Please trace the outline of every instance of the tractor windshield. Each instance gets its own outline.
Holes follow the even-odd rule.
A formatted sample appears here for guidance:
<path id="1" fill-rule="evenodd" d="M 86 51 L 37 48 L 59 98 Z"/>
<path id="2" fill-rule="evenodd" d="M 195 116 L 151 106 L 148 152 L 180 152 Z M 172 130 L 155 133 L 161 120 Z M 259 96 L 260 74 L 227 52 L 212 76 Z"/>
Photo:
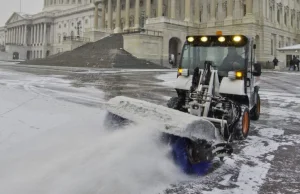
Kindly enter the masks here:
<path id="1" fill-rule="evenodd" d="M 210 44 L 185 44 L 183 50 L 180 68 L 187 69 L 193 72 L 196 67 L 203 69 L 205 61 L 209 61 L 213 63 L 212 64 L 218 71 L 221 76 L 227 76 L 229 71 L 241 70 L 245 70 L 247 68 L 248 54 L 248 44 L 241 45 L 225 44 L 216 44 L 213 42 Z"/>

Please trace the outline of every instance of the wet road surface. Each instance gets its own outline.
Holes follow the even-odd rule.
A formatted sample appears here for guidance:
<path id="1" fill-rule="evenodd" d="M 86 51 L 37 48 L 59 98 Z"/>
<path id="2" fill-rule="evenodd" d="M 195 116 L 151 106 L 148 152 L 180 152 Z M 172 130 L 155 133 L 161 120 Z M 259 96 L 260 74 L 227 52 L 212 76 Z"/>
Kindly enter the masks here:
<path id="1" fill-rule="evenodd" d="M 248 139 L 243 142 L 238 142 L 235 146 L 235 153 L 231 158 L 227 158 L 223 164 L 216 160 L 214 171 L 205 177 L 197 177 L 192 181 L 184 182 L 172 185 L 166 189 L 165 193 L 273 193 L 300 193 L 300 94 L 300 74 L 292 72 L 268 72 L 262 74 L 261 81 L 261 87 L 260 94 L 262 102 L 262 112 L 260 120 L 251 123 L 251 131 Z M 5 64 L 0 65 L 2 79 L 5 79 L 5 72 L 11 72 L 18 73 L 27 75 L 32 74 L 39 77 L 49 78 L 48 82 L 54 82 L 51 78 L 56 77 L 68 81 L 76 88 L 85 88 L 91 86 L 102 92 L 96 95 L 87 91 L 83 92 L 82 98 L 76 98 L 71 95 L 67 95 L 75 91 L 66 91 L 66 95 L 59 93 L 55 93 L 59 88 L 59 84 L 65 84 L 61 82 L 53 83 L 48 85 L 51 90 L 43 90 L 42 84 L 38 78 L 36 82 L 27 80 L 27 85 L 32 91 L 39 92 L 45 95 L 55 96 L 59 99 L 82 104 L 89 106 L 99 105 L 101 108 L 101 103 L 112 97 L 119 95 L 123 95 L 131 97 L 150 101 L 159 104 L 164 105 L 167 101 L 169 97 L 176 95 L 175 91 L 171 86 L 163 85 L 163 79 L 172 79 L 176 78 L 176 72 L 150 71 L 109 71 L 85 69 L 36 68 L 34 67 L 30 68 Z M 45 84 L 48 79 L 44 79 Z"/>

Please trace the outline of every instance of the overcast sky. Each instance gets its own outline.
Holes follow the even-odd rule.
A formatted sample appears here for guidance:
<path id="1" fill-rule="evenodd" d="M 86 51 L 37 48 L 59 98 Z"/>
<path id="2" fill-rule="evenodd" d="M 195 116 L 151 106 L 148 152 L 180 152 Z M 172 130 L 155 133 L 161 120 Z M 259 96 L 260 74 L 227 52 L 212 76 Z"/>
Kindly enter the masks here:
<path id="1" fill-rule="evenodd" d="M 12 14 L 14 12 L 19 12 L 20 10 L 20 0 L 0 0 L 0 27 L 5 25 L 5 23 L 9 18 Z M 22 12 L 32 14 L 42 11 L 43 5 L 43 0 L 21 0 L 21 4 Z"/>

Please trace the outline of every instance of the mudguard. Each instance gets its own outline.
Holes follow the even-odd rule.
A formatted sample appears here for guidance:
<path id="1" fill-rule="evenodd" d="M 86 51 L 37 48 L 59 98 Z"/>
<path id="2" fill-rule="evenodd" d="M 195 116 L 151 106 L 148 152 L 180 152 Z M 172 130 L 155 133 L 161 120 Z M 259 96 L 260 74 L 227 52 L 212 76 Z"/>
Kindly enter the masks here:
<path id="1" fill-rule="evenodd" d="M 246 95 L 245 92 L 244 87 L 244 81 L 242 80 L 231 80 L 227 77 L 224 77 L 221 82 L 219 92 L 221 94 L 229 94 L 242 96 Z"/>

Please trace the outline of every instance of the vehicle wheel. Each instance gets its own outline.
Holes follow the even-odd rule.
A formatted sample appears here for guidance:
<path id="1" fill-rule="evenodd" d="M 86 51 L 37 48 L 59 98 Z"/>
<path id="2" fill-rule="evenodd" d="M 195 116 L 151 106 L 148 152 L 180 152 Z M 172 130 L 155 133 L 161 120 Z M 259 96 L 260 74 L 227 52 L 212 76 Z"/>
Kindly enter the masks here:
<path id="1" fill-rule="evenodd" d="M 167 107 L 170 108 L 178 110 L 180 108 L 178 106 L 179 102 L 179 98 L 177 97 L 172 97 L 172 99 L 171 97 L 167 103 Z"/>
<path id="2" fill-rule="evenodd" d="M 237 140 L 245 140 L 247 137 L 249 132 L 250 126 L 250 115 L 248 107 L 242 105 L 241 108 L 241 115 L 239 121 L 236 126 L 235 129 L 235 135 Z"/>
<path id="3" fill-rule="evenodd" d="M 261 102 L 259 94 L 256 95 L 257 101 L 257 103 L 253 108 L 251 112 L 251 120 L 259 120 L 260 114 L 260 110 Z"/>
<path id="4" fill-rule="evenodd" d="M 130 122 L 130 121 L 121 117 L 116 115 L 109 112 L 108 112 L 105 117 L 104 122 L 104 127 L 106 127 L 108 129 L 118 129 L 125 126 L 126 124 L 127 126 Z"/>

